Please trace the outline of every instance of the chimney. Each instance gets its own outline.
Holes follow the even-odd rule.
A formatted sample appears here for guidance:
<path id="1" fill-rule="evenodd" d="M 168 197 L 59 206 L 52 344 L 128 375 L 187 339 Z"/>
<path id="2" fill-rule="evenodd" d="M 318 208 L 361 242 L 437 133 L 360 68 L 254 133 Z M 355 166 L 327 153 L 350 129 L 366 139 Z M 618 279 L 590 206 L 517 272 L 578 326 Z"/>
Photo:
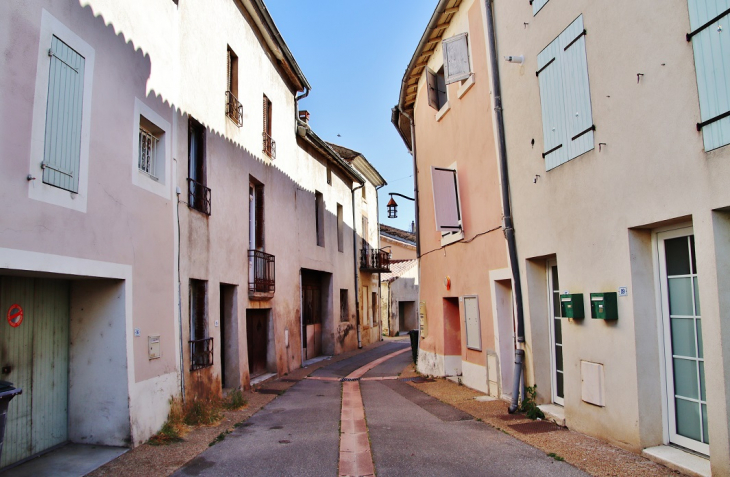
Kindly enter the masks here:
<path id="1" fill-rule="evenodd" d="M 300 111 L 299 112 L 299 119 L 307 124 L 309 123 L 310 113 L 306 110 L 302 110 Z"/>

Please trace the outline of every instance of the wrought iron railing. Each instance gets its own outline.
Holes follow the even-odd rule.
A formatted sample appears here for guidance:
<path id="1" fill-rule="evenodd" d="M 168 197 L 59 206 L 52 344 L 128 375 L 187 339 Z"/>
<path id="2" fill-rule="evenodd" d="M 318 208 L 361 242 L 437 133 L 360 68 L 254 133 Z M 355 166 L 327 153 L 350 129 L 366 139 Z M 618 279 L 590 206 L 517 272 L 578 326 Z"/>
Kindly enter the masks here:
<path id="1" fill-rule="evenodd" d="M 238 127 L 242 127 L 242 105 L 236 97 L 231 91 L 226 91 L 226 114 Z"/>
<path id="2" fill-rule="evenodd" d="M 383 249 L 377 250 L 379 249 L 361 248 L 360 263 L 360 269 L 363 270 L 371 271 L 390 272 L 390 253 Z"/>
<path id="3" fill-rule="evenodd" d="M 258 250 L 248 250 L 249 266 L 253 268 L 249 276 L 249 292 L 260 293 L 275 293 L 275 256 Z"/>
<path id="4" fill-rule="evenodd" d="M 263 152 L 269 156 L 273 159 L 277 158 L 276 157 L 276 143 L 265 131 L 263 134 Z"/>
<path id="5" fill-rule="evenodd" d="M 213 366 L 213 337 L 202 339 L 189 341 L 190 349 L 191 363 L 190 370 L 193 371 L 207 367 Z"/>
<path id="6" fill-rule="evenodd" d="M 192 208 L 208 215 L 211 215 L 211 190 L 203 184 L 200 183 L 188 177 L 188 206 Z"/>

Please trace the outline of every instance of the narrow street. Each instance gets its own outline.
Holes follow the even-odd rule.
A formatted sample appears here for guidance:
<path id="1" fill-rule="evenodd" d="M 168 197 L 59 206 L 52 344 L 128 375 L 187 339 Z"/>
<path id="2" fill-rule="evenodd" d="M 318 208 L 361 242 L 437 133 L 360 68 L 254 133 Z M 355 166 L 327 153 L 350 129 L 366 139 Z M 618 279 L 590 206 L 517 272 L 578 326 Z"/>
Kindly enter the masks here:
<path id="1" fill-rule="evenodd" d="M 289 389 L 217 444 L 211 447 L 174 474 L 178 476 L 263 475 L 321 476 L 354 475 L 405 476 L 492 475 L 587 475 L 568 464 L 556 461 L 537 450 L 416 389 L 396 377 L 412 361 L 407 341 L 390 343 L 322 368 Z M 369 441 L 358 424 L 357 405 L 363 403 Z M 366 453 L 368 460 L 358 458 Z M 384 359 L 379 365 L 373 361 Z"/>

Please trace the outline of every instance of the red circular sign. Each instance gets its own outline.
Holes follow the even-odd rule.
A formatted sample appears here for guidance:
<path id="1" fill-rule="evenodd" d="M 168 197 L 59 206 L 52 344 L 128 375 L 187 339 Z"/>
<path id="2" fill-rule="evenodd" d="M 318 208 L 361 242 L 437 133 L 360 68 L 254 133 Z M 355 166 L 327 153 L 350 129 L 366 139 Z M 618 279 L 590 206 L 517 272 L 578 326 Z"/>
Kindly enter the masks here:
<path id="1" fill-rule="evenodd" d="M 7 315 L 7 319 L 10 326 L 15 327 L 19 327 L 23 320 L 23 310 L 21 306 L 17 304 L 13 304 L 8 310 Z"/>

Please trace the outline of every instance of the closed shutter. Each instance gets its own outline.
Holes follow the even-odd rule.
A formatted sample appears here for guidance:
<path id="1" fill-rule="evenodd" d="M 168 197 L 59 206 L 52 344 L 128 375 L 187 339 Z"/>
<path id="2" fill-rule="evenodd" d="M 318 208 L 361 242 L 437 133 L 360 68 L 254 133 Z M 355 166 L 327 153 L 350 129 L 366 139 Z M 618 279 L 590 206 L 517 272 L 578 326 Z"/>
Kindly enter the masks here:
<path id="1" fill-rule="evenodd" d="M 531 0 L 531 2 L 533 9 L 533 16 L 537 14 L 543 7 L 548 1 L 549 0 Z"/>
<path id="2" fill-rule="evenodd" d="M 264 187 L 260 185 L 255 188 L 256 197 L 255 198 L 255 218 L 256 222 L 255 227 L 255 246 L 257 250 L 263 251 L 264 247 Z"/>
<path id="3" fill-rule="evenodd" d="M 440 231 L 447 231 L 445 232 L 457 231 L 461 229 L 461 221 L 456 170 L 450 169 L 431 167 L 436 224 L 436 228 Z"/>
<path id="4" fill-rule="evenodd" d="M 462 80 L 467 79 L 471 73 L 468 48 L 467 37 L 467 33 L 462 33 L 447 39 L 442 42 L 444 66 L 445 80 L 446 84 L 450 84 Z"/>
<path id="5" fill-rule="evenodd" d="M 467 347 L 471 349 L 481 350 L 481 333 L 480 320 L 478 306 L 478 298 L 475 296 L 467 296 L 463 298 L 464 308 L 464 318 L 465 322 Z"/>
<path id="6" fill-rule="evenodd" d="M 540 90 L 543 126 L 545 169 L 550 170 L 594 148 L 594 133 L 586 55 L 585 38 L 582 16 L 580 16 L 538 55 L 538 77 Z"/>
<path id="7" fill-rule="evenodd" d="M 436 74 L 432 72 L 429 68 L 425 68 L 426 72 L 427 90 L 428 98 L 428 102 L 429 106 L 439 111 L 438 91 L 437 86 L 437 79 Z"/>
<path id="8" fill-rule="evenodd" d="M 43 163 L 43 182 L 47 184 L 77 193 L 79 181 L 83 88 L 85 59 L 54 35 L 49 52 L 50 63 Z"/>
<path id="9" fill-rule="evenodd" d="M 688 0 L 691 33 L 687 36 L 692 42 L 694 53 L 701 118 L 697 128 L 703 132 L 704 147 L 707 152 L 730 143 L 730 0 Z"/>

